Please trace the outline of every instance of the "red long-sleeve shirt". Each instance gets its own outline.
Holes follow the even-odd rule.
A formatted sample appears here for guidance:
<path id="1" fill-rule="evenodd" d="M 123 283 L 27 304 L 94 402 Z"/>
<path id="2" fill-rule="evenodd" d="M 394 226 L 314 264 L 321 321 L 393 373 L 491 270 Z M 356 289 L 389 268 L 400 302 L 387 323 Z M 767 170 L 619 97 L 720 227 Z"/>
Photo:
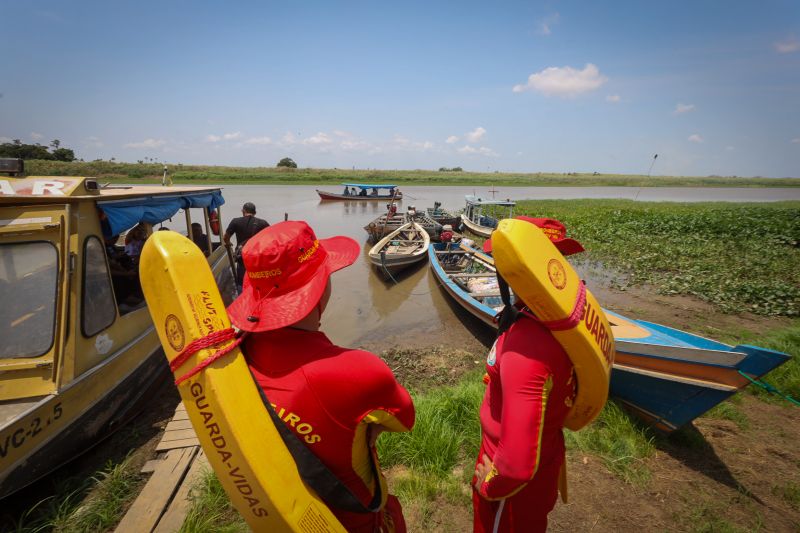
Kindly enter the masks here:
<path id="1" fill-rule="evenodd" d="M 575 397 L 575 380 L 571 361 L 561 346 L 546 328 L 530 317 L 523 315 L 498 339 L 487 360 L 487 371 L 489 381 L 481 409 L 482 441 L 483 449 L 493 462 L 493 468 L 481 484 L 479 492 L 482 497 L 491 500 L 506 498 L 519 492 L 541 469 L 558 476 L 558 468 L 544 468 L 559 465 L 564 453 L 563 423 Z"/>
<path id="2" fill-rule="evenodd" d="M 379 424 L 391 431 L 409 431 L 414 423 L 415 413 L 410 395 L 396 380 L 388 366 L 372 353 L 339 347 L 333 344 L 324 333 L 288 328 L 252 334 L 245 343 L 244 349 L 250 368 L 279 416 L 297 435 L 365 505 L 369 504 L 375 489 L 375 481 L 370 461 L 373 452 L 367 445 L 367 424 Z M 349 531 L 370 531 L 375 514 L 359 514 L 331 509 Z M 387 490 L 385 479 L 379 475 L 382 492 L 382 505 L 386 504 Z"/>

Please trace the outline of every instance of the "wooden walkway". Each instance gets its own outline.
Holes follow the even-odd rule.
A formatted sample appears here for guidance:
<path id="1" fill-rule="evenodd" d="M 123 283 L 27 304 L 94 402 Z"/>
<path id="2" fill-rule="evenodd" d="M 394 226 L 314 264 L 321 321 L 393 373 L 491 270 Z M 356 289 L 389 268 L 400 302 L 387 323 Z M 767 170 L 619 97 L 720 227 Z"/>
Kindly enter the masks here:
<path id="1" fill-rule="evenodd" d="M 159 454 L 158 458 L 147 462 L 141 471 L 153 474 L 116 529 L 117 533 L 174 533 L 180 529 L 187 515 L 190 506 L 189 497 L 190 490 L 209 466 L 192 427 L 182 401 L 176 409 L 174 416 L 167 426 L 163 437 L 156 449 Z"/>

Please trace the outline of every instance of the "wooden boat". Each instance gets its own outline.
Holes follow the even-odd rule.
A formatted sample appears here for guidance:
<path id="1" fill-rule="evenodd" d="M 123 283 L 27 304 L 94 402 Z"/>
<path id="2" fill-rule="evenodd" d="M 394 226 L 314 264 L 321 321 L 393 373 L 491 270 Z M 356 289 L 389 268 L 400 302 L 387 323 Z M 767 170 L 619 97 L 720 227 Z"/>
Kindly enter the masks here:
<path id="1" fill-rule="evenodd" d="M 194 212 L 210 237 L 210 210 L 219 214 L 224 200 L 218 187 L 101 187 L 91 178 L 31 177 L 23 179 L 0 179 L 0 334 L 3 340 L 0 350 L 0 499 L 33 482 L 90 448 L 136 412 L 154 386 L 169 372 L 150 316 L 142 298 L 137 303 L 135 270 L 121 271 L 121 258 L 112 247 L 117 235 L 140 222 L 155 224 L 184 210 L 188 235 Z M 233 296 L 232 260 L 219 239 L 206 241 L 208 258 L 218 284 L 228 296 Z"/>
<path id="2" fill-rule="evenodd" d="M 391 275 L 422 260 L 427 257 L 427 250 L 430 243 L 430 238 L 426 231 L 416 222 L 410 221 L 382 239 L 369 251 L 370 261 L 384 274 Z"/>
<path id="3" fill-rule="evenodd" d="M 390 217 L 386 214 L 379 216 L 364 227 L 369 236 L 369 242 L 377 242 L 410 221 L 417 222 L 426 232 L 432 241 L 438 241 L 442 229 L 442 225 L 431 219 L 425 213 L 417 212 L 413 214 L 406 213 L 402 214 L 396 214 Z"/>
<path id="4" fill-rule="evenodd" d="M 485 200 L 471 195 L 465 196 L 466 204 L 465 210 L 461 217 L 461 221 L 466 229 L 478 236 L 488 238 L 496 227 L 499 220 L 503 218 L 511 218 L 513 215 L 513 208 L 516 203 L 509 200 L 502 201 L 494 200 Z"/>
<path id="5" fill-rule="evenodd" d="M 611 394 L 653 427 L 665 432 L 671 432 L 690 422 L 748 385 L 751 379 L 760 378 L 789 359 L 787 354 L 748 345 L 732 346 L 661 325 L 628 318 L 606 310 L 615 339 L 616 351 L 611 380 Z M 489 326 L 496 328 L 494 317 L 503 308 L 498 289 L 492 287 L 492 277 L 495 282 L 493 258 L 474 249 L 439 243 L 430 245 L 429 254 L 432 270 L 446 292 L 468 311 Z M 471 279 L 480 279 L 484 287 L 474 291 L 465 283 Z"/>
<path id="6" fill-rule="evenodd" d="M 397 200 L 401 199 L 403 195 L 396 185 L 386 184 L 372 184 L 342 183 L 345 188 L 343 193 L 335 193 L 316 190 L 322 200 L 337 200 L 360 201 L 376 201 Z M 378 192 L 383 190 L 388 191 L 385 193 Z"/>
<path id="7" fill-rule="evenodd" d="M 434 207 L 426 209 L 427 216 L 443 226 L 448 224 L 455 228 L 459 226 L 461 222 L 461 218 L 460 215 L 454 214 L 449 211 L 441 208 L 441 202 L 434 202 Z"/>

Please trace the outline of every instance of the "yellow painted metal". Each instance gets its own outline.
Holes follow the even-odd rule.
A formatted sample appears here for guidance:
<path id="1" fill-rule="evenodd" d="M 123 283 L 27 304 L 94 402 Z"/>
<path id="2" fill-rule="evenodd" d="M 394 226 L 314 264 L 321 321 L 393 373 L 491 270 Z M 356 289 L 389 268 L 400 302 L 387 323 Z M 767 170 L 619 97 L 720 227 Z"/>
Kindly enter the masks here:
<path id="1" fill-rule="evenodd" d="M 514 291 L 540 320 L 547 322 L 563 320 L 572 314 L 582 281 L 576 272 L 540 228 L 523 220 L 506 219 L 501 221 L 492 235 L 493 253 L 496 268 Z M 573 328 L 561 331 L 553 331 L 554 336 L 566 351 L 574 365 L 578 383 L 576 398 L 565 423 L 566 428 L 577 430 L 590 423 L 600 412 L 607 401 L 611 370 L 615 351 L 613 333 L 604 312 L 588 288 L 581 321 Z"/>
<path id="2" fill-rule="evenodd" d="M 327 507 L 302 481 L 293 460 L 262 403 L 259 390 L 239 349 L 235 349 L 177 387 L 189 417 L 210 462 L 231 500 L 252 529 L 257 532 L 345 532 L 343 528 Z M 146 243 L 142 253 L 140 269 L 144 293 L 166 356 L 170 361 L 193 340 L 230 327 L 230 321 L 203 254 L 192 241 L 174 232 L 156 232 Z M 183 375 L 218 349 L 210 348 L 199 351 L 175 372 L 176 377 Z"/>

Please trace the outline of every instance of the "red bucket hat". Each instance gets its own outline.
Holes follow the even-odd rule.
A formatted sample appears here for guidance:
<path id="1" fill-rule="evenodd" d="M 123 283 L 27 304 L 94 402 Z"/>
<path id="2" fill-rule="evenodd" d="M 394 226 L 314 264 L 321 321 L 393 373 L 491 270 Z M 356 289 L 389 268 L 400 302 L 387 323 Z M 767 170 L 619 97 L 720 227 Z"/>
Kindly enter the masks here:
<path id="1" fill-rule="evenodd" d="M 272 225 L 262 230 L 249 240 L 242 250 L 242 258 L 246 268 L 242 293 L 227 309 L 231 322 L 239 329 L 252 332 L 275 330 L 292 324 L 307 316 L 319 301 L 326 287 L 330 274 L 353 263 L 360 253 L 360 247 L 354 239 L 342 236 L 319 239 L 307 223 L 300 221 L 288 221 Z"/>
<path id="2" fill-rule="evenodd" d="M 566 228 L 564 224 L 558 220 L 547 218 L 535 218 L 521 215 L 513 218 L 523 220 L 531 223 L 541 228 L 556 247 L 563 255 L 570 255 L 584 251 L 583 247 L 579 242 L 574 239 L 566 237 Z M 491 253 L 492 249 L 491 238 L 484 242 L 483 249 L 485 253 Z"/>

